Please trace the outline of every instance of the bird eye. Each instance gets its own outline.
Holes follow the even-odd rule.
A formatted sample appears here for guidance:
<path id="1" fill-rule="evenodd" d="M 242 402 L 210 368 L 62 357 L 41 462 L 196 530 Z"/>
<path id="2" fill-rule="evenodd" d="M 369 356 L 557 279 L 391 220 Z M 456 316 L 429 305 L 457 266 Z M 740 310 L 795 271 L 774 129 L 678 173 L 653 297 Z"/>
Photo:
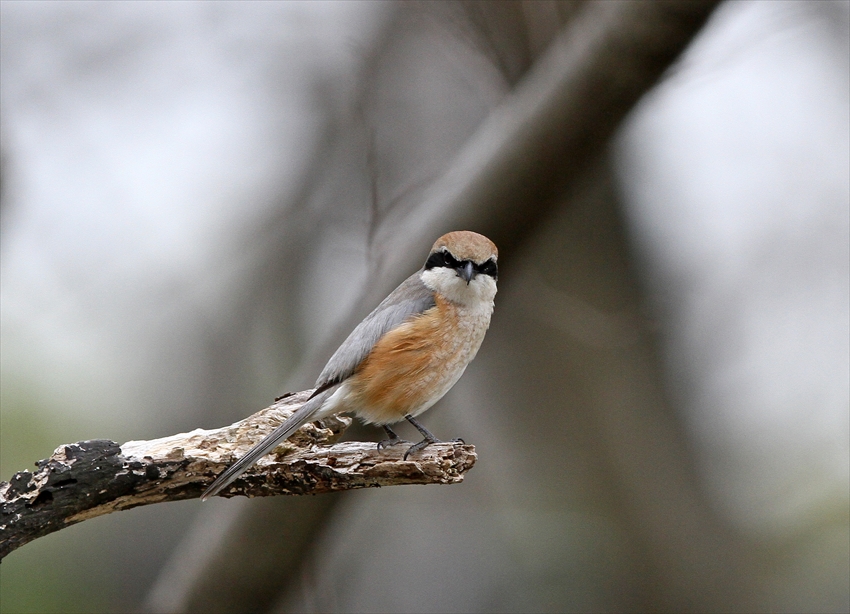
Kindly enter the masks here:
<path id="1" fill-rule="evenodd" d="M 490 259 L 482 264 L 476 267 L 479 273 L 484 274 L 491 276 L 494 280 L 498 280 L 498 267 L 495 261 Z"/>
<path id="2" fill-rule="evenodd" d="M 426 262 L 425 269 L 429 270 L 436 267 L 443 267 L 447 266 L 445 259 L 445 252 L 437 252 L 432 254 L 431 254 Z"/>
<path id="3" fill-rule="evenodd" d="M 426 262 L 425 269 L 428 270 L 437 267 L 446 267 L 454 269 L 460 266 L 460 262 L 455 259 L 452 255 L 445 251 L 439 251 L 430 255 Z"/>

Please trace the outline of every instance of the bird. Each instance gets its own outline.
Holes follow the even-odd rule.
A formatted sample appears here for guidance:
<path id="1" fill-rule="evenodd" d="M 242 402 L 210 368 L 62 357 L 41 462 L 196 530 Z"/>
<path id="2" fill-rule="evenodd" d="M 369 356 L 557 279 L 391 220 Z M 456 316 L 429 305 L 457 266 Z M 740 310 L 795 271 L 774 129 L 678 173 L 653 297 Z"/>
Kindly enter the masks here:
<path id="1" fill-rule="evenodd" d="M 416 419 L 445 395 L 460 378 L 477 353 L 490 325 L 498 279 L 498 251 L 494 243 L 483 235 L 470 231 L 454 231 L 437 238 L 424 265 L 389 294 L 352 332 L 331 357 L 319 376 L 309 399 L 278 427 L 216 478 L 200 499 L 205 500 L 219 493 L 259 460 L 306 423 L 339 413 L 352 413 L 364 422 L 382 427 L 389 438 L 378 444 L 378 450 L 404 442 L 389 425 L 406 420 L 422 434 L 423 440 L 409 447 L 403 459 L 439 440 Z"/>

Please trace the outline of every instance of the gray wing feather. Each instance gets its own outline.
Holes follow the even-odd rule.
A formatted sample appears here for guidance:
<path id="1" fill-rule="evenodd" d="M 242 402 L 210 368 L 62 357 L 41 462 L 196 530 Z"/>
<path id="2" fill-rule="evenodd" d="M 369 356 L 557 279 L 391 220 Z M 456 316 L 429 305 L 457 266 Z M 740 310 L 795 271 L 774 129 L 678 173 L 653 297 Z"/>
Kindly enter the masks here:
<path id="1" fill-rule="evenodd" d="M 372 349 L 377 341 L 387 332 L 412 317 L 422 313 L 435 305 L 433 292 L 422 283 L 419 271 L 406 280 L 381 302 L 352 332 L 327 363 L 316 383 L 317 388 L 342 381 L 351 376 L 359 365 Z"/>

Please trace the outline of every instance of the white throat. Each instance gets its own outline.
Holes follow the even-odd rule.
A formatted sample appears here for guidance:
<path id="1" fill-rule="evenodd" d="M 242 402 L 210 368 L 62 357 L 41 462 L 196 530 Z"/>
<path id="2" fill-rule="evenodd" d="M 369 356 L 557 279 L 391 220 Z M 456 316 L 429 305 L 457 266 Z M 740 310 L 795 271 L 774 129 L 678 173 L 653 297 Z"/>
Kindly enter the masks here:
<path id="1" fill-rule="evenodd" d="M 422 271 L 420 275 L 422 282 L 431 290 L 441 295 L 451 302 L 461 306 L 473 307 L 483 303 L 488 303 L 492 305 L 497 289 L 495 280 L 489 275 L 483 274 L 477 275 L 468 283 L 453 270 L 446 267 L 434 267 L 434 268 Z"/>

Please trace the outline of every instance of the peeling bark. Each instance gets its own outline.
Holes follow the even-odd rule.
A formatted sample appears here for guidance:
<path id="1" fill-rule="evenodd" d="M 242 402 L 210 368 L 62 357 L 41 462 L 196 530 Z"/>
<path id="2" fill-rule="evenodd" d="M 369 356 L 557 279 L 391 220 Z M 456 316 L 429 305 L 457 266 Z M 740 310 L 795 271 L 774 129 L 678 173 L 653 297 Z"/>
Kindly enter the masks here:
<path id="1" fill-rule="evenodd" d="M 0 486 L 0 557 L 37 538 L 90 518 L 143 505 L 200 497 L 216 476 L 298 408 L 311 394 L 310 390 L 285 396 L 266 409 L 225 428 L 209 430 L 200 429 L 155 440 L 126 442 L 123 446 L 109 440 L 83 441 L 58 447 L 50 458 L 39 461 L 35 472 L 21 471 Z M 460 482 L 477 459 L 473 446 L 451 442 L 434 444 L 404 461 L 402 456 L 409 446 L 403 445 L 379 451 L 372 442 L 334 442 L 351 423 L 351 417 L 331 417 L 319 423 L 309 423 L 233 483 L 220 496 L 259 496 L 316 494 L 352 489 L 407 484 L 448 484 Z"/>

